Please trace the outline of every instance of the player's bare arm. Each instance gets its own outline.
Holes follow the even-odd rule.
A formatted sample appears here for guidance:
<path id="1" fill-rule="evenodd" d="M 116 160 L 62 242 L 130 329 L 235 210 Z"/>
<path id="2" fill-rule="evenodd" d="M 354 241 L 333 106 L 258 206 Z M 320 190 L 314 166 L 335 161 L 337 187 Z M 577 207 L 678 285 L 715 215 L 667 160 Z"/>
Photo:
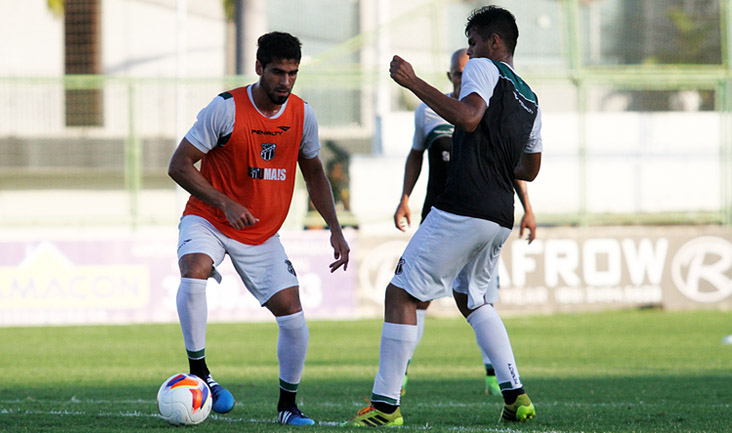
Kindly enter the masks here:
<path id="1" fill-rule="evenodd" d="M 520 180 L 529 181 L 529 182 L 534 180 L 538 174 L 541 164 L 541 153 L 524 153 L 520 156 L 518 164 L 514 169 L 514 178 Z"/>
<path id="2" fill-rule="evenodd" d="M 406 227 L 411 225 L 411 213 L 408 202 L 409 198 L 418 179 L 421 171 L 423 159 L 423 151 L 411 149 L 406 161 L 403 188 L 399 204 L 394 215 L 394 221 L 396 228 L 402 231 L 406 231 Z"/>
<path id="3" fill-rule="evenodd" d="M 411 91 L 421 100 L 431 108 L 441 117 L 450 123 L 468 132 L 474 131 L 480 123 L 487 108 L 485 101 L 478 94 L 472 94 L 459 101 L 446 95 L 417 76 L 409 63 L 395 55 L 390 64 L 390 76 L 395 82 Z"/>
<path id="4" fill-rule="evenodd" d="M 532 207 L 529 198 L 526 183 L 525 181 L 518 180 L 514 180 L 514 188 L 521 204 L 524 210 L 524 214 L 521 220 L 520 226 L 519 237 L 523 239 L 524 230 L 528 230 L 527 240 L 530 245 L 536 236 L 536 223 Z"/>
<path id="5" fill-rule="evenodd" d="M 231 226 L 238 230 L 256 223 L 260 220 L 253 216 L 245 206 L 233 200 L 214 188 L 203 176 L 194 165 L 206 155 L 192 145 L 187 139 L 183 138 L 173 154 L 168 167 L 168 175 L 179 185 L 195 197 L 210 205 L 222 210 Z"/>
<path id="6" fill-rule="evenodd" d="M 299 166 L 304 178 L 310 198 L 316 209 L 324 219 L 331 232 L 331 237 L 330 241 L 334 251 L 334 258 L 337 260 L 329 265 L 331 273 L 335 271 L 342 266 L 345 272 L 348 264 L 350 248 L 342 232 L 342 229 L 338 220 L 333 197 L 331 186 L 326 176 L 321 162 L 318 156 L 308 159 L 301 156 L 298 160 Z"/>

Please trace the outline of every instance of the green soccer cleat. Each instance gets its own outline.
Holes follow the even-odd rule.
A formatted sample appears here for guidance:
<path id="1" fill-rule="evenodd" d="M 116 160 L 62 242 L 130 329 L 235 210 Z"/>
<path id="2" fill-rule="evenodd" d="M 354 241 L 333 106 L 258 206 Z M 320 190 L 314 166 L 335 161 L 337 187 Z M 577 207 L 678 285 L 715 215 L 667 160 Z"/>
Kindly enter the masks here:
<path id="1" fill-rule="evenodd" d="M 499 422 L 504 421 L 519 422 L 526 421 L 535 417 L 536 413 L 535 409 L 527 394 L 520 394 L 512 405 L 504 405 Z"/>
<path id="2" fill-rule="evenodd" d="M 496 376 L 488 375 L 485 378 L 485 391 L 486 395 L 497 396 L 502 396 L 502 394 Z"/>
<path id="3" fill-rule="evenodd" d="M 387 414 L 376 409 L 371 404 L 369 406 L 360 410 L 355 417 L 342 424 L 342 426 L 361 427 L 377 427 L 402 426 L 404 421 L 399 406 L 394 413 Z"/>

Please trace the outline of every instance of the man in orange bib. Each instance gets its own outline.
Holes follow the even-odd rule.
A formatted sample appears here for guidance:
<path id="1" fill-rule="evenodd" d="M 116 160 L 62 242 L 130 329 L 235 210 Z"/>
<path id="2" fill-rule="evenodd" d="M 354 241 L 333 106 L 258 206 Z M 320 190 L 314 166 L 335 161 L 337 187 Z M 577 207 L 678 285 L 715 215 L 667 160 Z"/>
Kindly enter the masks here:
<path id="1" fill-rule="evenodd" d="M 343 235 L 336 213 L 331 187 L 318 156 L 320 147 L 317 122 L 311 107 L 291 92 L 297 76 L 301 56 L 300 41 L 288 33 L 272 32 L 259 37 L 256 65 L 259 82 L 220 94 L 198 114 L 197 121 L 182 140 L 171 158 L 168 173 L 173 180 L 191 194 L 180 221 L 178 252 L 181 279 L 176 301 L 191 373 L 203 378 L 210 386 L 214 400 L 213 410 L 223 414 L 233 409 L 234 399 L 230 392 L 214 381 L 205 362 L 205 335 L 207 319 L 206 284 L 209 277 L 221 280 L 216 268 L 227 253 L 248 290 L 275 316 L 279 328 L 278 347 L 280 395 L 278 406 L 278 423 L 290 425 L 311 425 L 315 422 L 298 409 L 295 399 L 303 371 L 309 335 L 300 302 L 297 277 L 280 241 L 278 232 L 287 215 L 293 195 L 297 163 L 300 168 L 312 201 L 330 229 L 335 261 L 329 265 L 332 272 L 349 264 L 349 247 Z M 194 165 L 200 161 L 200 170 Z"/>

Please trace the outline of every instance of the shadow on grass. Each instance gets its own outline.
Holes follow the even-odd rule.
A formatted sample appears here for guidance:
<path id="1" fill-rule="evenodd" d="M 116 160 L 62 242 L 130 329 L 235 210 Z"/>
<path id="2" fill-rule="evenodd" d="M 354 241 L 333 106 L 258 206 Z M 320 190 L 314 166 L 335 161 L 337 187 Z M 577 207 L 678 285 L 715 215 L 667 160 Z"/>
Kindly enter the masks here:
<path id="1" fill-rule="evenodd" d="M 524 379 L 524 384 L 537 409 L 537 418 L 528 423 L 511 425 L 514 429 L 530 431 L 594 432 L 732 432 L 732 374 L 718 376 L 651 376 L 571 379 Z M 407 426 L 428 426 L 432 429 L 465 429 L 498 428 L 496 424 L 502 405 L 502 399 L 485 395 L 482 381 L 457 379 L 431 380 L 411 375 L 406 395 L 402 399 L 402 410 Z M 331 393 L 334 402 L 344 401 L 356 404 L 361 397 L 370 395 L 371 381 L 355 389 L 355 395 L 345 391 L 329 389 L 332 382 L 320 389 L 317 384 L 310 384 L 308 393 Z M 353 383 L 344 383 L 342 389 L 354 389 Z M 354 415 L 353 411 L 345 417 Z"/>
<path id="2" fill-rule="evenodd" d="M 432 380 L 413 374 L 401 403 L 406 425 L 398 431 L 502 431 L 579 432 L 729 432 L 732 418 L 732 375 L 706 376 L 650 376 L 570 379 L 524 379 L 524 383 L 537 409 L 537 418 L 528 423 L 505 425 L 496 424 L 502 405 L 501 399 L 485 395 L 480 379 L 449 379 Z M 169 431 L 171 427 L 158 417 L 155 402 L 157 383 L 142 383 L 128 386 L 90 387 L 83 386 L 26 388 L 21 390 L 0 389 L 0 431 L 17 432 L 116 432 Z M 372 382 L 368 380 L 323 380 L 307 379 L 307 370 L 298 399 L 301 409 L 319 423 L 307 431 L 364 431 L 337 426 L 366 405 L 362 398 L 370 396 Z M 238 401 L 232 413 L 221 415 L 212 414 L 206 422 L 193 428 L 197 432 L 268 432 L 298 430 L 274 424 L 278 392 L 276 381 L 261 381 L 227 385 Z"/>

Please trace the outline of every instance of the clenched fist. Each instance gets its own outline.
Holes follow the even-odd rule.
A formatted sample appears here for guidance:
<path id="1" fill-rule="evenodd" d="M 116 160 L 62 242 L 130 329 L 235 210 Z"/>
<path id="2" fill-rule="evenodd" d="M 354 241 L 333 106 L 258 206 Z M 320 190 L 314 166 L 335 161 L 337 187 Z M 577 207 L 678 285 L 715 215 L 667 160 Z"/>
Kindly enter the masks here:
<path id="1" fill-rule="evenodd" d="M 416 78 L 414 71 L 410 63 L 395 54 L 390 64 L 390 77 L 398 84 L 409 89 Z"/>

